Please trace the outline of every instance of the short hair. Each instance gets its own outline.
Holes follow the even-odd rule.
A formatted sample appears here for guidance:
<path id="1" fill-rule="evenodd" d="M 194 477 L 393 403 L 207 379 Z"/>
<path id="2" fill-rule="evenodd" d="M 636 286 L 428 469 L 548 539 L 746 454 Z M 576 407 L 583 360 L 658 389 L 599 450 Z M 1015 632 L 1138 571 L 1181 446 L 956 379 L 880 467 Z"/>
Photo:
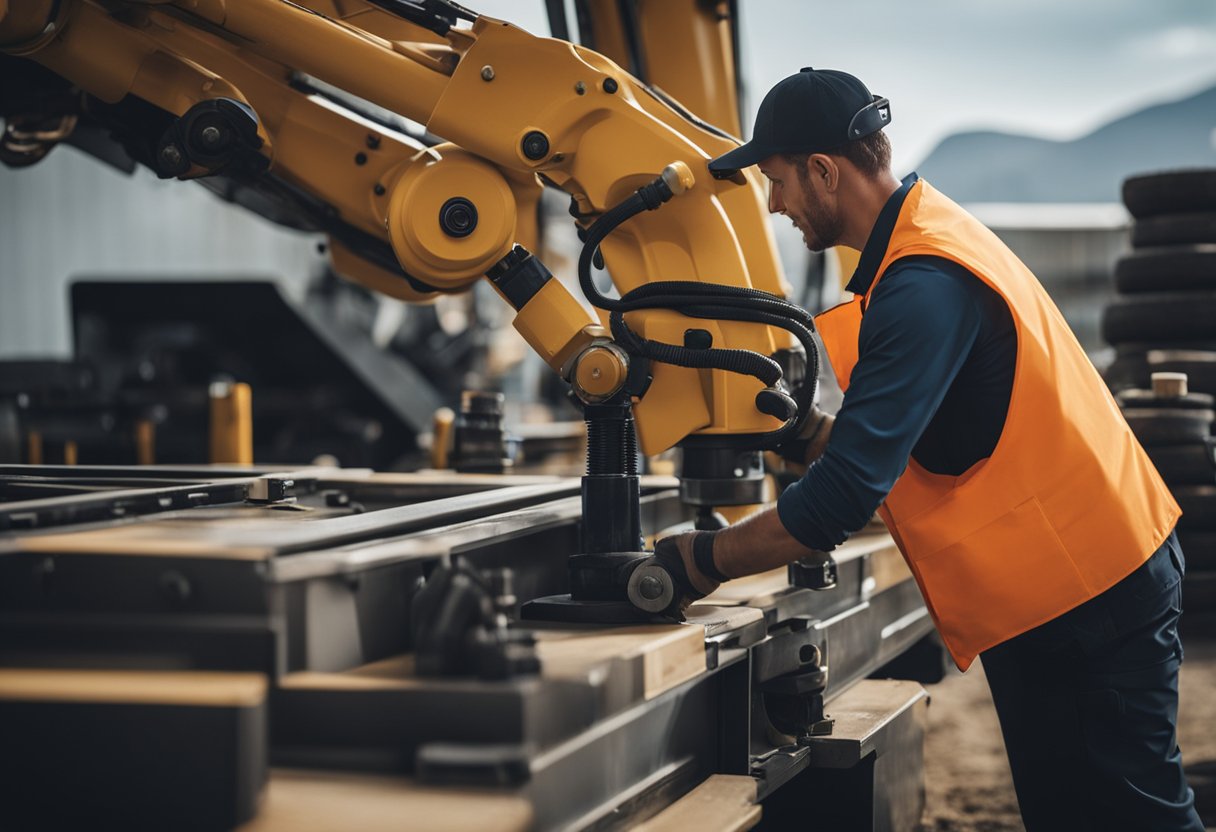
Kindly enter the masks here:
<path id="1" fill-rule="evenodd" d="M 867 177 L 873 178 L 889 168 L 892 150 L 890 142 L 884 131 L 879 130 L 860 139 L 849 142 L 822 152 L 828 155 L 837 156 L 845 158 Z M 784 154 L 786 161 L 795 165 L 800 175 L 806 175 L 808 154 Z"/>

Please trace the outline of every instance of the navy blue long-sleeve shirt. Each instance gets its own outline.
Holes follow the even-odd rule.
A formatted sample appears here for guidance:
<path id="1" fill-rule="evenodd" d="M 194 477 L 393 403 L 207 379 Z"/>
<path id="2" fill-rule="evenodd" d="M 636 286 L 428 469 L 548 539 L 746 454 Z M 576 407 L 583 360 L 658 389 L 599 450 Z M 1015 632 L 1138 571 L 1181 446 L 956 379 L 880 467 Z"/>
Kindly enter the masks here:
<path id="1" fill-rule="evenodd" d="M 867 523 L 912 458 L 930 472 L 957 476 L 991 454 L 999 439 L 1009 404 L 1016 356 L 1016 332 L 1008 307 L 997 293 L 963 267 L 942 257 L 916 256 L 901 259 L 889 266 L 873 293 L 863 315 L 859 336 L 859 356 L 824 455 L 778 498 L 779 519 L 792 536 L 810 548 L 828 551 Z M 876 277 L 902 204 L 916 178 L 913 173 L 883 207 L 847 289 L 864 295 Z"/>

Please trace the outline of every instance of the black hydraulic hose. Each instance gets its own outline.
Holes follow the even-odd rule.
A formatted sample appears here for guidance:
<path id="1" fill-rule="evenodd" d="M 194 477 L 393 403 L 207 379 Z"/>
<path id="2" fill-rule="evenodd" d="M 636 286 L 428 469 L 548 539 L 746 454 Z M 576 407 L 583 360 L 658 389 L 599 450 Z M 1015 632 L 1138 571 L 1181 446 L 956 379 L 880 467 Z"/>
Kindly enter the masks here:
<path id="1" fill-rule="evenodd" d="M 796 413 L 776 430 L 746 438 L 751 446 L 775 447 L 797 432 L 813 404 L 819 373 L 819 353 L 813 338 L 814 318 L 803 309 L 781 297 L 756 289 L 695 281 L 666 281 L 644 284 L 615 300 L 604 295 L 594 286 L 591 268 L 600 243 L 622 223 L 643 211 L 656 209 L 673 196 L 662 176 L 609 209 L 588 229 L 577 267 L 582 290 L 592 305 L 610 312 L 609 321 L 613 336 L 627 352 L 664 363 L 700 369 L 717 369 L 754 376 L 771 389 L 781 380 L 781 369 L 773 359 L 750 350 L 709 348 L 695 349 L 644 338 L 630 329 L 624 320 L 624 313 L 646 309 L 669 309 L 694 318 L 746 321 L 787 329 L 803 345 L 808 361 L 807 381 L 795 392 Z"/>
<path id="2" fill-rule="evenodd" d="M 621 313 L 612 313 L 610 323 L 614 337 L 628 352 L 641 355 L 663 363 L 698 369 L 720 369 L 756 377 L 768 387 L 772 387 L 782 379 L 782 371 L 776 361 L 749 350 L 712 348 L 691 350 L 683 347 L 640 337 L 625 325 Z"/>

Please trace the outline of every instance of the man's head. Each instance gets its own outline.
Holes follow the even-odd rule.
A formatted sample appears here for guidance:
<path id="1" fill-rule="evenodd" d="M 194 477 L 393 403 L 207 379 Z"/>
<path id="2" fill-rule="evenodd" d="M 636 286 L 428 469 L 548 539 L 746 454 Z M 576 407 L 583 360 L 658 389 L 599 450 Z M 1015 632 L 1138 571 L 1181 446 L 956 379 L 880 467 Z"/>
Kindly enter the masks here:
<path id="1" fill-rule="evenodd" d="M 755 163 L 771 182 L 769 211 L 786 214 L 803 233 L 807 247 L 817 251 L 839 243 L 849 221 L 840 199 L 876 185 L 886 187 L 891 178 L 889 169 L 891 148 L 882 128 L 891 121 L 890 107 L 886 99 L 873 95 L 857 78 L 839 71 L 806 69 L 781 81 L 767 94 L 758 111 L 752 140 L 710 163 L 710 171 L 723 178 Z"/>

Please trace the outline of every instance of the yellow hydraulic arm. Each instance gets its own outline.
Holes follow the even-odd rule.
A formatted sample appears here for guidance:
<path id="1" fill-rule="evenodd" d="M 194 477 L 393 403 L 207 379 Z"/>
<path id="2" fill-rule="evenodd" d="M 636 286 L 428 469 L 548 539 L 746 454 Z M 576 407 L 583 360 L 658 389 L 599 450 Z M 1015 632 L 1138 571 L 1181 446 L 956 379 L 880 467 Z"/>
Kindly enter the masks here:
<path id="1" fill-rule="evenodd" d="M 488 274 L 498 292 L 518 310 L 515 325 L 535 350 L 590 402 L 631 391 L 641 450 L 652 455 L 690 437 L 769 436 L 795 420 L 781 403 L 757 410 L 757 395 L 773 384 L 709 359 L 696 366 L 648 361 L 649 384 L 630 387 L 632 352 L 608 334 L 609 315 L 593 319 L 559 282 L 519 262 L 536 240 L 536 202 L 545 184 L 571 195 L 572 213 L 586 230 L 641 189 L 674 203 L 621 218 L 598 249 L 621 296 L 660 280 L 704 283 L 708 294 L 692 321 L 688 300 L 627 305 L 613 331 L 690 350 L 733 350 L 772 356 L 799 351 L 789 331 L 758 312 L 714 314 L 719 304 L 749 305 L 714 294 L 717 287 L 785 294 L 761 186 L 752 174 L 725 182 L 710 178 L 705 162 L 735 146 L 731 137 L 699 121 L 660 89 L 647 87 L 602 54 L 558 39 L 538 38 L 512 25 L 437 0 L 0 0 L 0 50 L 41 64 L 99 102 L 122 109 L 146 141 L 142 160 L 164 177 L 232 176 L 297 207 L 330 234 L 336 270 L 388 295 L 419 302 L 466 289 Z M 668 38 L 670 49 L 723 50 L 720 9 L 688 0 L 695 12 L 719 15 L 685 32 L 669 23 L 645 31 Z M 364 102 L 415 122 L 443 141 L 431 147 L 362 117 L 342 101 Z M 735 110 L 730 62 L 717 61 L 708 86 L 730 86 L 729 110 Z M 671 86 L 696 94 L 691 79 L 656 64 Z M 693 109 L 716 108 L 704 95 Z"/>

